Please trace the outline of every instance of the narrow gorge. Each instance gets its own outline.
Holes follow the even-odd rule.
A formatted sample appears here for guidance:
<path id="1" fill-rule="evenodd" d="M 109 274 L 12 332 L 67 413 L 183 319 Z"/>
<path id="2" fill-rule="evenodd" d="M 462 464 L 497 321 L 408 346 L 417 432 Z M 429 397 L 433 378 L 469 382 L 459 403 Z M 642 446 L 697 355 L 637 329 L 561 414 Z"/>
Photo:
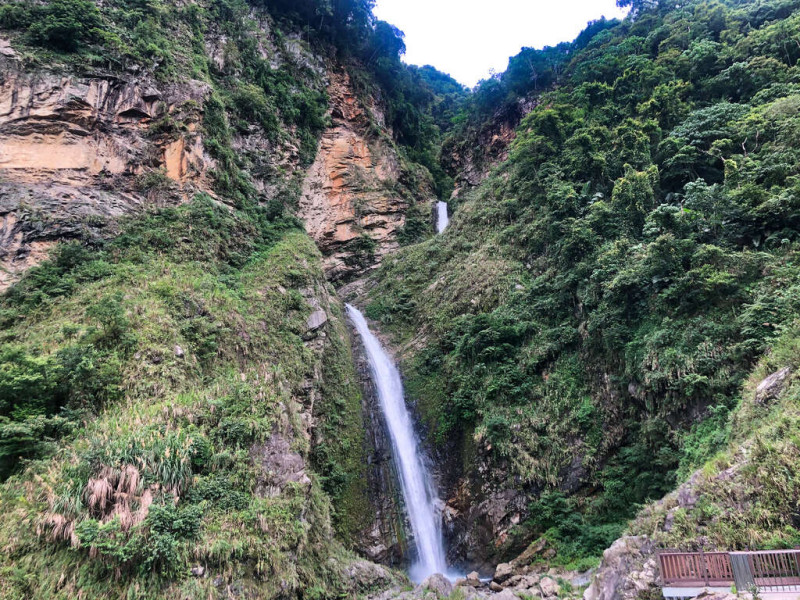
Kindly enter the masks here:
<path id="1" fill-rule="evenodd" d="M 410 567 L 410 575 L 415 582 L 419 583 L 432 574 L 448 572 L 441 528 L 442 517 L 436 487 L 429 471 L 416 434 L 412 418 L 406 405 L 400 373 L 378 339 L 370 330 L 367 322 L 359 310 L 347 304 L 347 311 L 365 348 L 386 424 L 391 436 L 394 461 L 401 485 L 406 510 L 416 551 Z"/>
<path id="2" fill-rule="evenodd" d="M 9 0 L 0 5 L 0 513 L 0 600 L 250 600 L 658 600 L 693 578 L 662 573 L 663 550 L 724 566 L 735 551 L 793 553 L 800 542 L 800 16 L 800 0 L 620 0 L 610 3 L 618 17 L 592 19 L 573 40 L 543 47 L 533 33 L 507 65 L 469 88 L 434 67 L 408 64 L 405 36 L 372 0 Z M 754 591 L 716 585 L 714 600 L 752 599 L 770 590 L 753 574 Z M 429 37 L 439 46 L 456 25 L 445 19 Z M 480 6 L 527 27 L 515 8 Z M 495 50 L 485 30 L 468 42 L 487 54 Z M 685 585 L 677 597 L 688 600 L 700 592 Z"/>

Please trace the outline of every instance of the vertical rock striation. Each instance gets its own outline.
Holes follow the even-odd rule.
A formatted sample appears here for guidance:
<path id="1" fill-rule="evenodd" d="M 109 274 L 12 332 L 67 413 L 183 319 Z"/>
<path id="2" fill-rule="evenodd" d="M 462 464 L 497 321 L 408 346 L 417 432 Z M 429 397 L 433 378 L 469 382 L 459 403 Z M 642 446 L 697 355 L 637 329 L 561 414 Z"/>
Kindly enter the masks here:
<path id="1" fill-rule="evenodd" d="M 378 102 L 371 99 L 365 102 L 358 97 L 346 71 L 331 71 L 328 91 L 331 105 L 331 125 L 323 134 L 316 159 L 307 174 L 300 199 L 299 215 L 305 222 L 307 230 L 323 252 L 326 273 L 331 280 L 338 281 L 353 279 L 398 247 L 397 232 L 405 225 L 405 213 L 414 202 L 434 203 L 434 195 L 429 176 L 413 169 L 403 161 L 388 134 Z"/>

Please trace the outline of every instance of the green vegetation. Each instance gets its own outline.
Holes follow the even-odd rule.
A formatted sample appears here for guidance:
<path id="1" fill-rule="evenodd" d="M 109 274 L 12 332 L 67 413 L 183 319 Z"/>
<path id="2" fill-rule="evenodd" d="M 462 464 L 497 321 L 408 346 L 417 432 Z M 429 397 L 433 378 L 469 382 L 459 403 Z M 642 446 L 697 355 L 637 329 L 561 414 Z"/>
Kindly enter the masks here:
<path id="1" fill-rule="evenodd" d="M 560 550 L 559 560 L 572 561 L 594 556 L 620 532 L 641 502 L 660 497 L 727 444 L 731 428 L 729 420 L 748 372 L 785 328 L 791 327 L 797 315 L 799 159 L 795 135 L 800 124 L 797 49 L 784 42 L 798 35 L 797 2 L 661 2 L 639 6 L 633 20 L 593 23 L 574 43 L 543 51 L 523 50 L 507 73 L 484 83 L 465 105 L 447 144 L 456 147 L 522 97 L 539 94 L 535 108 L 521 122 L 508 160 L 461 204 L 446 235 L 404 250 L 381 266 L 367 311 L 402 343 L 426 332 L 426 344 L 407 360 L 408 387 L 441 445 L 458 439 L 464 456 L 476 451 L 489 464 L 488 478 L 527 491 L 534 500 L 516 540 L 547 534 Z"/>
<path id="2" fill-rule="evenodd" d="M 273 597 L 281 590 L 317 589 L 320 596 L 336 594 L 343 584 L 337 571 L 350 557 L 330 537 L 329 501 L 315 475 L 309 484 L 285 484 L 276 495 L 260 492 L 270 468 L 256 460 L 259 446 L 276 434 L 284 436 L 301 456 L 309 455 L 308 443 L 296 425 L 305 379 L 324 358 L 304 344 L 305 320 L 312 309 L 296 290 L 307 289 L 326 298 L 318 252 L 292 217 L 270 217 L 259 207 L 232 212 L 202 194 L 180 208 L 159 210 L 130 220 L 119 237 L 100 248 L 88 249 L 76 243 L 63 245 L 50 261 L 30 271 L 2 300 L 3 331 L 0 364 L 0 456 L 4 476 L 14 473 L 0 489 L 0 501 L 7 516 L 0 530 L 5 555 L 0 566 L 0 594 L 5 598 L 71 598 L 80 593 L 89 597 L 207 597 L 213 587 L 212 579 L 191 579 L 188 568 L 198 564 L 262 597 Z M 338 331 L 337 345 L 325 355 L 324 402 L 358 407 L 361 403 L 348 350 L 339 347 L 344 336 Z"/>
<path id="3" fill-rule="evenodd" d="M 438 160 L 439 133 L 427 112 L 436 98 L 400 60 L 401 33 L 346 2 L 334 2 L 317 32 L 304 25 L 302 5 L 222 0 L 185 4 L 156 0 L 94 3 L 81 0 L 20 1 L 0 6 L 0 27 L 27 63 L 81 75 L 99 71 L 153 79 L 158 87 L 195 79 L 210 85 L 202 102 L 190 101 L 149 125 L 146 136 L 167 141 L 198 130 L 213 161 L 214 198 L 202 193 L 180 207 L 148 211 L 121 222 L 115 240 L 88 239 L 59 244 L 46 262 L 30 270 L 0 300 L 0 505 L 9 517 L 0 528 L 0 594 L 3 598 L 204 597 L 229 589 L 261 597 L 337 597 L 349 589 L 341 570 L 353 558 L 346 549 L 370 522 L 361 402 L 341 306 L 332 299 L 321 272 L 319 254 L 294 217 L 302 171 L 315 157 L 319 135 L 328 124 L 325 68 L 344 63 L 362 94 L 386 97 L 388 118 L 411 186 L 427 187 L 430 176 L 412 160 L 424 161 L 448 187 Z M 305 461 L 310 482 L 269 485 L 268 445 L 278 437 Z M 155 205 L 174 205 L 180 189 L 163 171 L 145 171 L 132 179 L 132 187 Z M 311 342 L 305 324 L 310 311 L 309 292 L 319 300 L 329 316 L 326 334 Z M 365 235 L 352 244 L 352 261 L 373 262 L 376 242 Z M 416 214 L 404 231 L 404 243 L 416 242 L 428 233 L 426 215 Z M 301 421 L 313 404 L 315 430 L 306 432 Z M 189 569 L 198 566 L 214 576 L 193 578 Z M 256 178 L 269 184 L 263 193 L 253 184 Z M 389 138 L 377 125 L 372 134 Z"/>
<path id="4" fill-rule="evenodd" d="M 78 71 L 93 67 L 102 67 L 120 71 L 145 69 L 157 78 L 166 81 L 182 80 L 188 77 L 212 83 L 217 93 L 204 107 L 204 119 L 208 134 L 207 147 L 221 165 L 217 174 L 220 193 L 239 201 L 256 193 L 241 170 L 256 174 L 260 167 L 249 158 L 236 155 L 229 146 L 232 132 L 246 133 L 256 126 L 273 143 L 292 143 L 298 145 L 301 164 L 308 165 L 313 160 L 319 135 L 326 125 L 327 98 L 321 78 L 312 65 L 287 49 L 287 40 L 278 29 L 271 38 L 251 17 L 252 6 L 244 0 L 214 0 L 186 5 L 150 0 L 139 2 L 108 2 L 99 6 L 89 0 L 49 0 L 42 4 L 25 0 L 0 7 L 0 28 L 12 34 L 14 42 L 34 54 L 44 63 L 63 62 Z M 153 134 L 168 133 L 181 124 L 162 122 L 154 124 Z M 215 49 L 223 59 L 215 61 L 208 55 L 207 48 L 215 44 L 225 45 Z M 266 23 L 271 23 L 269 15 L 263 14 Z"/>
<path id="5" fill-rule="evenodd" d="M 796 376 L 789 376 L 779 393 L 757 398 L 756 387 L 765 376 L 788 367 L 794 374 L 800 364 L 798 329 L 796 325 L 787 329 L 774 343 L 771 352 L 762 359 L 747 382 L 739 405 L 727 421 L 730 432 L 730 447 L 714 455 L 691 480 L 693 496 L 698 500 L 692 505 L 680 505 L 674 493 L 642 510 L 630 527 L 632 533 L 654 535 L 663 547 L 690 546 L 700 538 L 708 548 L 761 549 L 793 548 L 800 543 L 800 523 L 797 518 L 797 507 L 800 502 L 800 476 L 797 466 L 800 455 L 800 439 L 797 434 L 800 423 L 800 390 Z"/>
<path id="6" fill-rule="evenodd" d="M 491 127 L 520 122 L 508 157 L 482 185 L 461 198 L 448 232 L 430 239 L 430 218 L 411 197 L 398 253 L 376 271 L 365 312 L 406 348 L 406 386 L 439 449 L 473 484 L 473 500 L 482 501 L 481 490 L 516 487 L 530 498 L 528 510 L 494 558 L 504 558 L 543 536 L 561 564 L 586 568 L 623 529 L 642 503 L 661 497 L 698 469 L 699 504 L 691 511 L 678 508 L 673 497 L 642 512 L 631 529 L 646 533 L 672 523 L 662 542 L 673 546 L 701 531 L 713 544 L 730 547 L 795 545 L 800 539 L 796 381 L 768 404 L 749 401 L 757 378 L 783 366 L 797 367 L 800 254 L 800 0 L 629 0 L 630 19 L 593 22 L 574 42 L 540 50 L 527 48 L 511 60 L 508 71 L 481 83 L 473 93 L 431 67 L 406 67 L 402 32 L 372 16 L 372 0 L 206 0 L 202 2 L 22 0 L 0 6 L 0 27 L 27 62 L 76 72 L 142 73 L 166 85 L 196 79 L 210 86 L 201 106 L 192 102 L 149 126 L 146 136 L 168 139 L 196 124 L 214 167 L 214 197 L 200 193 L 185 205 L 129 216 L 115 239 L 65 242 L 0 298 L 0 504 L 6 517 L 0 525 L 0 596 L 7 598 L 203 598 L 218 594 L 216 577 L 241 596 L 327 598 L 349 593 L 340 568 L 353 559 L 339 542 L 353 543 L 369 521 L 361 403 L 342 312 L 322 276 L 319 254 L 294 217 L 302 168 L 313 162 L 320 134 L 328 125 L 325 68 L 344 66 L 358 94 L 382 99 L 393 140 L 373 122 L 371 130 L 401 153 L 404 197 L 430 186 L 447 198 L 457 173 L 444 169 L 454 153 L 464 157 Z M 307 480 L 271 486 L 268 444 L 281 442 L 308 464 Z M 176 195 L 176 185 L 158 170 L 135 176 L 134 189 L 152 200 Z M 364 267 L 375 262 L 376 242 L 366 234 L 350 242 L 345 260 Z M 330 317 L 323 336 L 306 331 L 312 295 Z M 310 440 L 301 420 L 310 415 L 316 424 Z M 191 577 L 196 565 L 215 577 Z"/>

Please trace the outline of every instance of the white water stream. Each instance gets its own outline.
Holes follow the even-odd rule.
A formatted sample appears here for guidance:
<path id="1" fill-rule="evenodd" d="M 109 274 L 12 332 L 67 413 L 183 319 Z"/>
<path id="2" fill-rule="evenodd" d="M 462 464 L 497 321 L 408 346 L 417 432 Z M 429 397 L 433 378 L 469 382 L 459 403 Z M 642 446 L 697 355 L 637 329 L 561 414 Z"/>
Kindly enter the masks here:
<path id="1" fill-rule="evenodd" d="M 442 233 L 446 228 L 449 224 L 448 206 L 447 202 L 439 201 L 437 205 L 437 232 Z"/>
<path id="2" fill-rule="evenodd" d="M 417 582 L 434 573 L 446 573 L 447 569 L 441 525 L 440 505 L 431 476 L 422 459 L 418 439 L 414 431 L 413 424 L 405 402 L 402 381 L 399 371 L 376 337 L 370 330 L 364 316 L 352 305 L 347 305 L 348 313 L 362 339 L 381 406 L 389 431 L 399 478 L 417 552 L 417 560 L 410 570 L 411 579 Z"/>

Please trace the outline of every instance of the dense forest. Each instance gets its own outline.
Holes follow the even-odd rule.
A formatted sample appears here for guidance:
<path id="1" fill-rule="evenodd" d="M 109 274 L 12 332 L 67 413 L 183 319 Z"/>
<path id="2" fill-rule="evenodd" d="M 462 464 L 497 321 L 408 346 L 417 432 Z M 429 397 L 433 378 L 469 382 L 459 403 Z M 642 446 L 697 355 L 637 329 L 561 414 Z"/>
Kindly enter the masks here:
<path id="1" fill-rule="evenodd" d="M 354 548 L 370 520 L 364 402 L 342 303 L 323 271 L 323 257 L 297 216 L 304 179 L 333 120 L 328 73 L 344 71 L 365 117 L 368 144 L 390 148 L 398 184 L 377 193 L 402 195 L 427 186 L 451 207 L 452 223 L 435 237 L 426 204 L 411 202 L 394 252 L 377 265 L 369 228 L 348 251 L 369 267 L 344 298 L 360 304 L 397 352 L 410 403 L 445 486 L 469 488 L 475 506 L 499 491 L 511 491 L 525 505 L 509 533 L 480 551 L 496 565 L 541 539 L 552 549 L 548 564 L 588 570 L 624 531 L 655 535 L 667 519 L 656 502 L 695 474 L 702 509 L 681 513 L 662 544 L 691 547 L 699 530 L 711 549 L 800 545 L 797 384 L 790 378 L 785 392 L 752 401 L 757 381 L 777 370 L 799 366 L 800 249 L 800 0 L 627 0 L 628 18 L 593 22 L 573 41 L 541 49 L 523 48 L 504 71 L 469 90 L 433 67 L 405 65 L 403 32 L 373 16 L 373 0 L 109 0 L 16 0 L 0 5 L 0 32 L 17 58 L 0 63 L 0 87 L 23 71 L 106 81 L 139 80 L 168 89 L 190 84 L 206 94 L 144 120 L 136 135 L 159 145 L 198 135 L 211 166 L 191 189 L 145 157 L 124 183 L 143 207 L 107 224 L 87 218 L 55 238 L 48 257 L 0 295 L 0 585 L 1 598 L 358 598 L 404 581 L 400 573 L 380 567 L 366 583 Z M 52 218 L 20 202 L 28 231 L 49 231 Z M 483 154 L 483 140 L 502 127 L 511 132 L 500 156 Z M 274 484 L 278 454 L 303 466 Z M 16 191 L 0 169 L 0 218 Z M 121 181 L 101 171 L 96 187 L 111 190 Z M 469 169 L 487 175 L 475 185 L 462 175 Z M 271 152 L 291 157 L 273 164 L 260 158 Z M 0 120 L 0 137 L 21 132 Z M 311 318 L 322 309 L 324 329 Z"/>
<path id="2" fill-rule="evenodd" d="M 572 44 L 520 53 L 504 74 L 483 83 L 465 101 L 445 147 L 470 145 L 477 131 L 531 94 L 537 106 L 521 121 L 507 160 L 479 187 L 462 196 L 449 234 L 405 251 L 383 265 L 367 313 L 412 346 L 407 361 L 409 385 L 440 445 L 460 436 L 463 456 L 485 453 L 492 477 L 531 493 L 530 519 L 516 531 L 524 539 L 547 533 L 567 561 L 594 556 L 620 534 L 641 503 L 661 497 L 728 444 L 731 417 L 753 364 L 782 336 L 793 335 L 798 308 L 798 154 L 798 2 L 672 2 L 636 4 L 624 23 L 595 22 Z M 795 544 L 799 534 L 791 521 L 767 524 L 776 544 Z"/>

